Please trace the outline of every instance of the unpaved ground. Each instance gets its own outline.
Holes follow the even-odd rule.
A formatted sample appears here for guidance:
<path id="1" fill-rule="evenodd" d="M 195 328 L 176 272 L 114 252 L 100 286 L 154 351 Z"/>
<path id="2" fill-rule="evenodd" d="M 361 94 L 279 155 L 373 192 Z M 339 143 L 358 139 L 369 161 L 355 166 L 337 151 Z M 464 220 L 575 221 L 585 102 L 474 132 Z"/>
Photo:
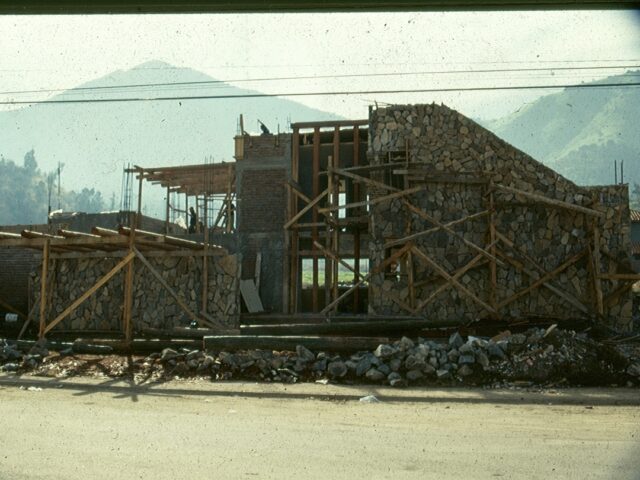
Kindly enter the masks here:
<path id="1" fill-rule="evenodd" d="M 33 479 L 230 478 L 379 479 L 390 478 L 512 478 L 640 479 L 640 401 L 637 390 L 618 389 L 566 390 L 532 393 L 517 389 L 503 391 L 410 389 L 400 390 L 378 387 L 355 387 L 309 384 L 294 385 L 237 383 L 177 382 L 141 387 L 116 380 L 81 378 L 64 380 L 0 375 L 0 479 Z M 381 403 L 360 403 L 357 398 L 373 392 Z"/>

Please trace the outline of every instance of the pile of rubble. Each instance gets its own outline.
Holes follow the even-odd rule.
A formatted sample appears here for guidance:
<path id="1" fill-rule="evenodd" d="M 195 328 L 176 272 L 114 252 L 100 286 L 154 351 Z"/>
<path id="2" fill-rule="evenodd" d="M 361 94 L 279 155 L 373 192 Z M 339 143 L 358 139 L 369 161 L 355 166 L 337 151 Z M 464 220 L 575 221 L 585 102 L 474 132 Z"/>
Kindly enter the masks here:
<path id="1" fill-rule="evenodd" d="M 204 377 L 216 380 L 245 379 L 273 382 L 289 382 L 327 380 L 346 383 L 364 383 L 385 384 L 397 387 L 417 385 L 466 383 L 480 385 L 524 381 L 540 384 L 599 385 L 640 383 L 640 348 L 609 345 L 595 341 L 585 334 L 560 330 L 554 327 L 547 329 L 532 328 L 523 333 L 504 332 L 492 338 L 469 337 L 465 340 L 459 333 L 455 333 L 446 341 L 437 341 L 420 338 L 413 340 L 406 337 L 392 343 L 379 345 L 373 352 L 363 351 L 348 355 L 323 352 L 315 353 L 299 344 L 294 352 L 280 352 L 263 350 L 210 352 L 183 349 L 177 350 L 167 348 L 160 352 L 134 360 L 129 369 L 121 362 L 110 362 L 114 366 L 113 377 L 131 374 L 157 379 Z M 5 344 L 0 353 L 0 361 L 5 371 L 35 370 L 43 374 L 52 369 L 55 363 L 49 359 L 40 365 L 46 356 L 46 349 L 37 345 L 26 355 Z"/>

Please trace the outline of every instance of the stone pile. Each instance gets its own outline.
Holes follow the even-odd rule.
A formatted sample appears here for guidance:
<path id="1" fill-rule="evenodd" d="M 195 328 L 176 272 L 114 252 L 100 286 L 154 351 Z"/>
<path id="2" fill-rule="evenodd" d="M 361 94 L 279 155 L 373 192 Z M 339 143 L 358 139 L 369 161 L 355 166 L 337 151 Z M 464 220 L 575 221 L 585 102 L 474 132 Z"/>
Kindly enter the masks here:
<path id="1" fill-rule="evenodd" d="M 599 270 L 603 272 L 618 272 L 618 263 L 628 264 L 630 231 L 627 186 L 580 187 L 502 140 L 478 124 L 445 106 L 434 105 L 394 105 L 373 110 L 370 117 L 370 164 L 381 164 L 396 156 L 404 161 L 406 154 L 410 161 L 405 187 L 424 187 L 420 192 L 371 205 L 370 254 L 373 265 L 379 264 L 392 253 L 384 243 L 432 228 L 433 224 L 411 211 L 403 202 L 407 201 L 436 220 L 445 223 L 489 209 L 488 187 L 491 183 L 602 212 L 603 218 L 596 218 L 602 252 Z M 507 191 L 495 189 L 494 196 L 496 230 L 534 261 L 533 265 L 500 240 L 496 248 L 516 260 L 515 264 L 502 260 L 497 269 L 497 298 L 499 302 L 522 290 L 590 245 L 593 251 L 593 222 L 596 217 L 534 201 Z M 545 315 L 560 318 L 575 318 L 583 313 L 551 289 L 561 290 L 585 305 L 593 316 L 596 312 L 594 301 L 593 266 L 587 254 L 552 280 L 550 288 L 540 287 L 499 309 L 503 319 Z M 373 276 L 370 283 L 370 314 L 407 314 L 403 305 L 409 304 L 408 261 L 406 257 L 400 262 L 399 274 L 388 271 Z M 461 240 L 442 230 L 414 239 L 415 245 L 451 274 L 469 263 L 479 253 Z M 449 288 L 423 310 L 432 318 L 460 318 L 461 323 L 488 315 L 485 309 L 455 288 Z M 428 298 L 444 282 L 433 269 L 414 255 L 412 259 L 417 300 Z M 613 327 L 622 331 L 631 329 L 631 298 L 623 293 L 605 304 L 605 319 Z M 482 262 L 459 278 L 461 283 L 485 303 L 489 303 L 491 282 L 487 264 Z M 451 227 L 465 239 L 484 248 L 489 240 L 489 215 Z M 406 177 L 381 170 L 371 174 L 372 179 L 399 187 Z M 601 280 L 604 299 L 622 286 L 619 281 Z M 372 200 L 389 194 L 388 189 L 369 188 Z M 433 181 L 440 174 L 442 181 Z"/>
<path id="2" fill-rule="evenodd" d="M 135 328 L 151 328 L 168 329 L 189 324 L 190 319 L 175 300 L 145 267 L 138 263 L 134 269 L 133 314 Z M 121 330 L 122 307 L 124 298 L 124 269 L 67 317 L 57 328 L 76 331 L 89 330 Z M 117 264 L 119 259 L 106 258 L 102 259 L 57 259 L 55 267 L 56 272 L 48 317 L 52 319 L 89 288 L 101 277 Z M 236 326 L 239 309 L 237 278 L 238 263 L 234 255 L 210 257 L 208 267 L 207 313 L 231 327 Z M 168 256 L 162 257 L 149 257 L 148 260 L 164 279 L 193 312 L 200 312 L 202 303 L 202 257 L 185 256 Z M 39 278 L 36 274 L 33 283 L 33 295 L 37 302 L 40 293 Z"/>
<path id="3" fill-rule="evenodd" d="M 329 381 L 344 383 L 382 384 L 400 387 L 436 384 L 453 385 L 457 384 L 488 385 L 522 381 L 540 384 L 622 385 L 640 382 L 640 344 L 628 344 L 611 346 L 595 341 L 586 335 L 552 328 L 546 329 L 533 328 L 523 333 L 504 332 L 492 338 L 466 337 L 455 332 L 445 341 L 403 338 L 392 343 L 379 345 L 374 351 L 363 351 L 347 354 L 311 351 L 299 344 L 295 352 L 258 350 L 242 351 L 209 351 L 167 348 L 144 358 L 140 357 L 129 365 L 118 355 L 105 355 L 98 374 L 116 377 L 132 374 L 143 379 L 171 379 L 197 376 L 221 380 L 240 379 L 270 382 Z M 36 343 L 26 355 L 0 339 L 0 364 L 6 372 L 22 372 L 33 371 L 44 375 L 65 376 L 88 373 L 91 369 L 82 364 L 83 355 L 74 354 L 71 348 L 51 356 L 43 344 Z M 90 357 L 89 365 L 96 364 L 95 355 Z"/>
<path id="4" fill-rule="evenodd" d="M 193 373 L 221 380 L 236 378 L 281 382 L 292 382 L 325 379 L 341 382 L 354 382 L 386 384 L 396 387 L 437 383 L 454 383 L 462 381 L 475 384 L 522 380 L 540 383 L 559 381 L 584 384 L 607 384 L 623 379 L 640 377 L 640 358 L 625 357 L 615 350 L 592 340 L 586 335 L 554 328 L 546 330 L 534 328 L 522 333 L 513 334 L 505 332 L 493 338 L 468 337 L 466 340 L 456 332 L 445 342 L 420 338 L 413 340 L 406 337 L 392 343 L 379 345 L 373 352 L 363 351 L 348 355 L 341 355 L 324 352 L 312 352 L 300 344 L 294 352 L 277 352 L 261 350 L 230 352 L 179 351 L 167 349 L 147 357 L 146 363 L 149 367 L 157 362 L 163 364 L 167 374 L 182 376 Z"/>

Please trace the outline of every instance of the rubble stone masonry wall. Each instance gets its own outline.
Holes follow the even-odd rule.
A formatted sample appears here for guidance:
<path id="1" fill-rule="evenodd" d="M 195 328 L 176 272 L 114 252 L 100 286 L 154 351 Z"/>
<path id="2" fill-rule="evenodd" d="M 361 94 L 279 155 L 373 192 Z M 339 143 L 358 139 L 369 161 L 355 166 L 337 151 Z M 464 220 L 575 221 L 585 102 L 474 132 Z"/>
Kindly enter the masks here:
<path id="1" fill-rule="evenodd" d="M 424 185 L 424 189 L 411 195 L 371 205 L 370 220 L 372 267 L 378 264 L 394 252 L 384 247 L 385 243 L 435 226 L 407 209 L 403 198 L 443 224 L 488 209 L 490 182 L 602 212 L 604 216 L 600 218 L 539 202 L 503 190 L 493 189 L 496 228 L 520 253 L 500 240 L 496 245 L 497 251 L 515 260 L 515 264 L 499 257 L 502 263 L 497 266 L 496 304 L 524 289 L 577 254 L 587 252 L 576 262 L 548 282 L 499 308 L 499 318 L 545 317 L 570 318 L 597 317 L 597 303 L 591 257 L 586 249 L 594 247 L 594 224 L 599 233 L 601 257 L 599 268 L 602 273 L 614 273 L 629 265 L 629 215 L 627 186 L 579 187 L 454 110 L 435 105 L 404 105 L 373 109 L 370 114 L 369 158 L 372 165 L 385 163 L 397 157 L 398 161 L 409 161 L 409 171 L 421 170 L 432 177 L 439 175 L 443 182 L 434 183 L 414 174 L 405 185 L 397 185 L 401 176 L 377 171 L 371 178 L 401 188 Z M 471 261 L 479 252 L 448 233 L 441 230 L 415 239 L 415 245 L 452 275 Z M 394 314 L 407 313 L 401 304 L 410 304 L 408 276 L 387 271 L 375 275 L 370 282 L 370 314 Z M 461 322 L 491 316 L 485 308 L 455 287 L 449 287 L 441 293 L 421 311 L 429 318 L 460 318 Z M 628 290 L 618 295 L 622 283 L 614 280 L 601 279 L 604 310 L 603 321 L 617 329 L 626 330 L 631 327 L 631 298 Z M 460 283 L 485 303 L 491 304 L 491 283 L 489 261 L 482 261 L 459 278 Z M 415 301 L 417 305 L 443 284 L 443 277 L 413 254 Z M 467 240 L 483 248 L 489 244 L 489 215 L 451 227 Z M 456 183 L 444 181 L 445 176 L 461 179 L 486 179 L 486 183 Z M 369 188 L 371 199 L 389 194 L 389 190 Z M 589 311 L 584 312 L 567 298 L 575 299 Z"/>
<path id="2" fill-rule="evenodd" d="M 132 316 L 134 329 L 151 328 L 169 329 L 190 324 L 191 319 L 181 308 L 155 277 L 137 260 L 134 267 L 133 311 Z M 48 321 L 52 320 L 119 262 L 121 258 L 89 258 L 85 259 L 53 259 L 55 269 Z M 84 302 L 54 329 L 69 330 L 121 330 L 122 324 L 123 289 L 126 268 L 123 268 L 101 288 Z M 237 284 L 238 274 L 238 262 L 235 255 L 209 256 L 208 271 L 207 314 L 231 327 L 238 327 L 239 300 Z M 202 302 L 202 257 L 188 256 L 184 257 L 176 256 L 150 257 L 146 258 L 173 289 L 185 302 L 194 313 L 200 313 Z M 40 295 L 39 270 L 34 274 L 33 295 L 37 300 Z M 39 313 L 35 311 L 35 322 L 39 321 Z"/>

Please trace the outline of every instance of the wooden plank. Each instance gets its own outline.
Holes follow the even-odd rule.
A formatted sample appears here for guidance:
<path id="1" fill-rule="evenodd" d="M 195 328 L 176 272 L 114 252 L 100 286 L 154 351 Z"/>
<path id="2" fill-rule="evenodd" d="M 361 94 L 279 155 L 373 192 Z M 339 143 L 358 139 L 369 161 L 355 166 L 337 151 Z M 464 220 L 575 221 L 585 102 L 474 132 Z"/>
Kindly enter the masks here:
<path id="1" fill-rule="evenodd" d="M 408 209 L 423 219 L 435 225 L 461 241 L 470 248 L 495 263 L 503 264 L 496 257 L 486 250 L 472 242 L 467 240 L 460 234 L 456 232 L 449 227 L 412 204 L 403 198 L 403 202 Z"/>
<path id="2" fill-rule="evenodd" d="M 252 279 L 244 280 L 241 279 L 239 282 L 241 294 L 247 308 L 250 313 L 256 313 L 264 311 L 262 303 L 253 280 Z"/>
<path id="3" fill-rule="evenodd" d="M 86 291 L 61 313 L 50 323 L 45 327 L 43 334 L 46 334 L 78 307 L 83 302 L 93 294 L 101 287 L 105 284 L 117 273 L 132 260 L 135 256 L 133 252 L 131 252 L 106 274 L 102 277 L 90 288 Z M 42 302 L 41 304 L 41 312 L 42 310 Z"/>
<path id="4" fill-rule="evenodd" d="M 384 337 L 305 336 L 283 336 L 247 335 L 227 336 L 204 336 L 203 341 L 204 349 L 217 351 L 252 350 L 257 349 L 283 351 L 295 351 L 298 344 L 315 351 L 349 351 L 374 350 L 378 345 L 388 343 L 390 338 Z"/>
<path id="5" fill-rule="evenodd" d="M 399 191 L 399 189 L 371 179 L 370 178 L 355 174 L 344 169 L 338 168 L 329 168 L 328 171 L 329 174 L 334 173 L 347 178 L 354 180 L 354 182 L 361 183 L 377 188 L 383 189 L 388 191 L 395 192 Z"/>
<path id="6" fill-rule="evenodd" d="M 421 319 L 417 320 L 398 320 L 367 322 L 346 322 L 311 324 L 307 323 L 295 324 L 267 325 L 240 325 L 241 335 L 335 335 L 340 334 L 344 335 L 381 334 L 393 334 L 400 335 L 404 332 L 414 332 L 426 329 L 434 329 L 456 327 L 464 325 L 464 322 L 458 319 L 434 320 Z"/>
<path id="7" fill-rule="evenodd" d="M 449 280 L 446 280 L 446 283 L 442 285 L 430 294 L 427 298 L 422 300 L 414 310 L 414 313 L 419 313 L 440 294 L 449 288 L 453 286 L 453 282 Z M 481 255 L 477 255 L 469 262 L 461 268 L 459 269 L 452 275 L 451 279 L 455 281 L 459 280 L 465 273 L 473 268 L 481 262 L 484 257 Z"/>
<path id="8" fill-rule="evenodd" d="M 312 193 L 315 198 L 319 195 L 319 183 L 320 161 L 320 131 L 318 127 L 315 127 L 313 137 L 312 173 Z M 319 280 L 318 263 L 318 259 L 315 255 L 312 260 L 312 311 L 317 312 L 319 308 L 318 287 Z M 312 210 L 312 222 L 318 222 L 318 209 L 315 205 Z M 314 241 L 318 240 L 318 228 L 313 226 L 311 234 Z M 327 190 L 330 195 L 330 191 L 327 187 Z"/>
<path id="9" fill-rule="evenodd" d="M 468 221 L 475 220 L 489 214 L 488 209 L 471 215 L 466 216 L 456 220 L 443 224 L 444 227 L 438 226 L 419 232 L 406 236 L 400 239 L 393 240 L 385 243 L 384 248 L 386 249 L 415 240 L 415 239 L 438 231 L 445 227 L 451 227 Z"/>
<path id="10" fill-rule="evenodd" d="M 480 299 L 476 295 L 455 279 L 435 261 L 418 248 L 414 246 L 413 251 L 418 257 L 442 276 L 461 292 L 486 310 L 493 314 L 497 314 L 497 310 L 492 307 Z"/>
<path id="11" fill-rule="evenodd" d="M 549 198 L 545 196 L 502 185 L 498 184 L 493 184 L 494 188 L 503 191 L 522 196 L 536 202 L 544 203 L 553 207 L 561 208 L 600 218 L 605 218 L 605 214 L 602 212 L 563 201 Z"/>
<path id="12" fill-rule="evenodd" d="M 327 195 L 329 189 L 325 189 L 323 192 L 313 199 L 311 203 L 309 203 L 301 210 L 296 214 L 282 227 L 286 230 L 311 209 Z M 314 223 L 318 223 L 315 220 Z"/>
<path id="13" fill-rule="evenodd" d="M 22 319 L 26 319 L 27 315 L 20 310 L 14 307 L 7 302 L 0 298 L 0 307 L 4 308 L 4 309 L 16 314 Z"/>
<path id="14" fill-rule="evenodd" d="M 586 249 L 573 256 L 552 271 L 547 273 L 542 277 L 536 281 L 534 283 L 505 299 L 498 304 L 498 308 L 501 309 L 528 293 L 541 286 L 546 282 L 560 273 L 570 266 L 575 263 L 588 253 Z"/>
<path id="15" fill-rule="evenodd" d="M 405 190 L 363 201 L 346 204 L 328 208 L 323 208 L 319 209 L 320 214 L 343 209 L 348 209 L 366 206 L 369 206 L 388 201 L 396 198 L 400 198 L 406 196 L 425 190 L 427 188 L 423 186 L 418 186 Z"/>
<path id="16" fill-rule="evenodd" d="M 335 306 L 339 304 L 342 300 L 348 296 L 362 284 L 370 279 L 373 275 L 381 272 L 382 270 L 402 256 L 413 246 L 409 243 L 390 256 L 372 269 L 370 271 L 365 277 L 356 283 L 336 299 L 333 301 L 320 312 L 324 314 L 330 311 Z"/>
<path id="17" fill-rule="evenodd" d="M 353 236 L 354 254 L 354 271 L 355 275 L 354 280 L 360 277 L 360 259 L 361 255 L 360 250 L 360 227 L 355 225 Z M 360 141 L 359 126 L 355 125 L 353 131 L 353 165 L 355 168 L 359 168 L 360 158 Z M 359 305 L 360 301 L 359 296 L 359 289 L 355 289 L 353 296 L 353 305 L 352 310 L 355 314 L 359 309 Z M 358 202 L 361 201 L 361 190 L 359 182 L 353 185 L 353 195 L 354 201 Z"/>
<path id="18" fill-rule="evenodd" d="M 546 281 L 542 286 L 569 303 L 584 313 L 589 314 L 589 308 L 587 307 L 574 296 L 558 287 L 550 281 Z M 500 250 L 496 250 L 497 254 L 519 271 L 525 274 L 531 278 L 535 278 L 536 276 L 520 262 Z M 540 273 L 544 274 L 547 272 L 536 263 L 514 247 L 511 247 L 515 253 L 522 255 L 524 259 L 532 265 Z"/>
<path id="19" fill-rule="evenodd" d="M 334 252 L 322 246 L 319 242 L 315 241 L 316 247 L 320 250 L 323 255 L 332 259 L 349 270 L 360 278 L 362 279 L 366 278 L 364 276 L 356 272 L 354 268 L 353 268 L 347 263 L 343 260 L 338 257 Z"/>
<path id="20" fill-rule="evenodd" d="M 46 239 L 44 244 L 42 260 L 41 278 L 40 301 L 40 315 L 39 319 L 40 323 L 39 328 L 39 338 L 42 339 L 46 333 L 46 328 L 47 286 L 46 286 L 48 274 L 49 253 L 50 247 L 50 240 Z"/>
<path id="21" fill-rule="evenodd" d="M 197 316 L 188 306 L 184 301 L 169 285 L 162 276 L 149 262 L 140 251 L 134 248 L 134 252 L 137 257 L 174 299 L 182 309 L 193 320 L 197 322 L 209 325 L 215 328 L 227 328 L 223 325 L 216 322 L 215 323 L 202 317 Z"/>

